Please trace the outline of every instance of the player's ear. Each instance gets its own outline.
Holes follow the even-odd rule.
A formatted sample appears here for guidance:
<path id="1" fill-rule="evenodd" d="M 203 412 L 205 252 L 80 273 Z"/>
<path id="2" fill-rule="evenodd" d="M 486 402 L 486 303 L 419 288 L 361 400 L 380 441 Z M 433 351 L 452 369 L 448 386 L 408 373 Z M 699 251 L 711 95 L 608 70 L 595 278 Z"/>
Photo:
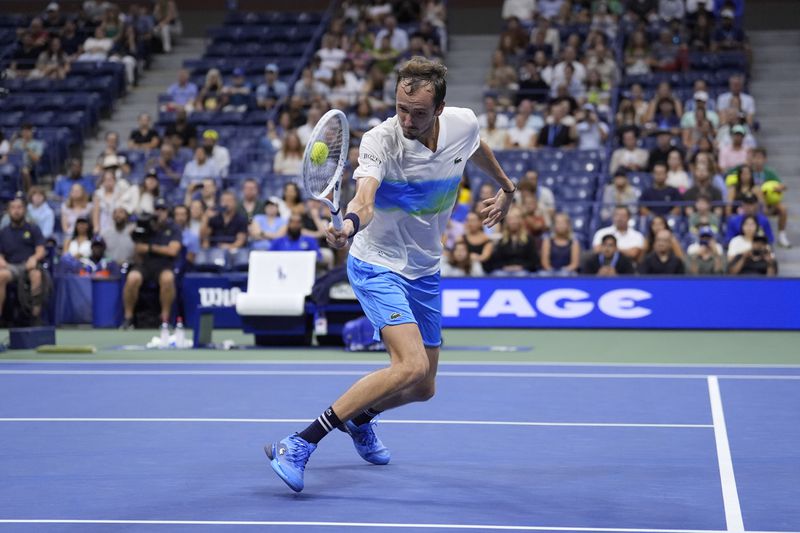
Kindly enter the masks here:
<path id="1" fill-rule="evenodd" d="M 435 112 L 435 116 L 439 116 L 442 113 L 446 103 L 443 101 L 436 107 Z"/>

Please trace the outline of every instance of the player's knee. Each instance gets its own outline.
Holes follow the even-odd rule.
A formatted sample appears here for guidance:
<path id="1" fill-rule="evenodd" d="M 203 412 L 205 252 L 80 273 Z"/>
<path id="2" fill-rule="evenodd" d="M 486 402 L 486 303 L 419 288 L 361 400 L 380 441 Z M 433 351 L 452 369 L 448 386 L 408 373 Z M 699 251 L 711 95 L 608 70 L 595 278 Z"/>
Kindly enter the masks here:
<path id="1" fill-rule="evenodd" d="M 430 400 L 434 397 L 436 390 L 435 381 L 427 379 L 417 384 L 414 388 L 414 392 L 415 400 L 419 402 L 425 402 Z"/>
<path id="2" fill-rule="evenodd" d="M 401 387 L 409 387 L 417 384 L 427 376 L 429 364 L 428 364 L 427 360 L 419 359 L 407 361 L 398 366 L 397 370 L 399 383 Z"/>

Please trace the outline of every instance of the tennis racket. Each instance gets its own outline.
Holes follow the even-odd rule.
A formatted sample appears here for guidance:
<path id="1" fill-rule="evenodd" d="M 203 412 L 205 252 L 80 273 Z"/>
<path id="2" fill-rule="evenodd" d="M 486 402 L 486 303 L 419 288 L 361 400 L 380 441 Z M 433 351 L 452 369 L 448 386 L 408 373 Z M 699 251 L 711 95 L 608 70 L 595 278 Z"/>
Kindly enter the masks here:
<path id="1" fill-rule="evenodd" d="M 339 206 L 340 186 L 349 147 L 349 126 L 346 117 L 342 111 L 333 109 L 323 115 L 313 130 L 304 152 L 302 170 L 304 186 L 308 195 L 320 201 L 331 210 L 333 228 L 340 230 L 343 225 L 343 221 Z"/>

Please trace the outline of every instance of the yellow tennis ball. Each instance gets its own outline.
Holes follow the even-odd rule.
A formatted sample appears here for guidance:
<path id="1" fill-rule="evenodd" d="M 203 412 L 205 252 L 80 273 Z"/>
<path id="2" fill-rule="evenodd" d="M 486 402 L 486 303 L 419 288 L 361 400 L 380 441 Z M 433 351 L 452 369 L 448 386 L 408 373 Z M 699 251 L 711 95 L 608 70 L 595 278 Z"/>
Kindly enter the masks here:
<path id="1" fill-rule="evenodd" d="M 783 192 L 778 189 L 780 185 L 779 181 L 770 180 L 772 181 L 767 181 L 762 185 L 761 189 L 764 195 L 765 201 L 767 205 L 772 206 L 777 204 L 781 202 L 783 194 Z"/>
<path id="2" fill-rule="evenodd" d="M 321 165 L 325 162 L 327 158 L 329 153 L 329 148 L 324 142 L 318 141 L 312 145 L 310 157 L 311 162 L 316 165 Z"/>

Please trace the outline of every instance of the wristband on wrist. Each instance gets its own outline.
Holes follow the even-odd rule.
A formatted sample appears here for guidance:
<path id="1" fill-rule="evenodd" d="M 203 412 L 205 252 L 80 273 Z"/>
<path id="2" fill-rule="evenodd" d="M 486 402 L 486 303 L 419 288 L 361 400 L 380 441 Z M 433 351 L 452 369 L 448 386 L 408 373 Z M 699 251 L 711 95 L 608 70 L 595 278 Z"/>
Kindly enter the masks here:
<path id="1" fill-rule="evenodd" d="M 504 193 L 509 194 L 513 194 L 517 191 L 517 187 L 518 186 L 514 185 L 512 190 L 509 191 L 505 189 L 501 189 Z"/>
<path id="2" fill-rule="evenodd" d="M 344 220 L 351 220 L 354 228 L 352 234 L 347 237 L 350 238 L 354 237 L 359 230 L 360 226 L 360 219 L 357 214 L 353 213 L 349 213 L 344 216 Z"/>

